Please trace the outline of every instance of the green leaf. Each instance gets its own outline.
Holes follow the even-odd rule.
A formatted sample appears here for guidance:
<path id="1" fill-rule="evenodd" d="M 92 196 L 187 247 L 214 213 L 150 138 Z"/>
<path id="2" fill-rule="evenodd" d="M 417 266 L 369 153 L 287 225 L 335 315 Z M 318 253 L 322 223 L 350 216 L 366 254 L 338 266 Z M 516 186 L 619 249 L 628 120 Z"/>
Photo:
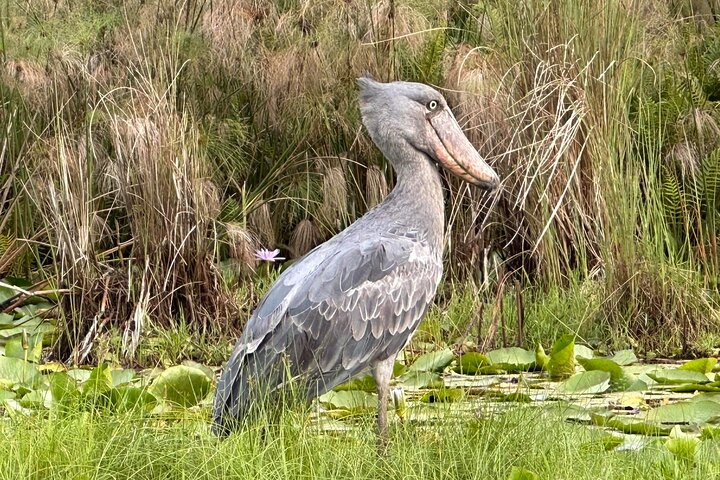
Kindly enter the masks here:
<path id="1" fill-rule="evenodd" d="M 408 371 L 399 378 L 399 383 L 403 386 L 411 388 L 442 388 L 444 384 L 442 377 L 436 373 L 431 372 L 413 371 Z"/>
<path id="2" fill-rule="evenodd" d="M 719 359 L 710 357 L 712 358 L 704 358 L 692 360 L 684 364 L 677 369 L 680 370 L 697 372 L 703 374 L 710 373 L 717 364 Z"/>
<path id="3" fill-rule="evenodd" d="M 645 418 L 648 422 L 671 424 L 702 424 L 715 417 L 720 416 L 720 403 L 706 400 L 690 402 L 688 401 L 659 406 L 650 410 L 645 413 Z"/>
<path id="4" fill-rule="evenodd" d="M 452 362 L 455 357 L 450 349 L 443 349 L 445 350 L 436 351 L 420 355 L 408 369 L 409 371 L 440 372 Z"/>
<path id="5" fill-rule="evenodd" d="M 365 413 L 374 413 L 377 409 L 377 397 L 367 392 L 356 390 L 343 391 L 337 392 L 332 390 L 319 397 L 319 401 L 325 408 L 345 410 L 354 414 Z"/>
<path id="6" fill-rule="evenodd" d="M 63 406 L 63 407 L 75 404 L 79 400 L 80 394 L 77 381 L 66 373 L 64 372 L 56 372 L 45 376 L 48 380 L 53 403 L 54 406 Z"/>
<path id="7" fill-rule="evenodd" d="M 157 400 L 155 396 L 148 391 L 148 389 L 127 385 L 123 385 L 117 388 L 113 388 L 110 392 L 111 404 L 114 410 L 120 412 L 125 412 L 139 409 L 148 412 L 152 410 L 157 404 Z"/>
<path id="8" fill-rule="evenodd" d="M 575 344 L 574 349 L 574 353 L 576 358 L 581 357 L 590 359 L 596 357 L 592 349 L 584 345 Z"/>
<path id="9" fill-rule="evenodd" d="M 179 365 L 168 368 L 164 371 L 155 379 L 150 387 L 150 392 L 159 399 L 164 399 L 170 403 L 184 407 L 190 407 L 195 405 L 201 401 L 209 392 L 212 380 L 203 370 L 185 365 Z"/>
<path id="10" fill-rule="evenodd" d="M 112 387 L 117 387 L 121 385 L 126 384 L 132 381 L 136 374 L 135 370 L 131 369 L 121 369 L 117 370 L 113 370 L 110 372 L 112 381 Z"/>
<path id="11" fill-rule="evenodd" d="M 42 334 L 36 335 L 28 336 L 28 340 L 27 351 L 23 347 L 23 343 L 22 338 L 14 338 L 8 341 L 5 346 L 5 356 L 16 358 L 25 359 L 36 364 L 41 359 L 42 353 Z"/>
<path id="12" fill-rule="evenodd" d="M 620 366 L 612 360 L 604 358 L 595 358 L 591 359 L 581 358 L 577 358 L 579 364 L 587 371 L 604 371 L 610 373 L 611 376 L 610 381 L 611 387 L 615 390 L 622 390 L 630 386 L 633 380 L 630 376 L 628 376 Z"/>
<path id="13" fill-rule="evenodd" d="M 3 328 L 7 326 L 13 326 L 14 324 L 14 316 L 6 313 L 0 313 L 0 328 Z M 0 304 L 1 302 L 3 300 L 0 300 Z"/>
<path id="14" fill-rule="evenodd" d="M 538 368 L 543 369 L 541 370 L 546 370 L 549 362 L 551 358 L 545 353 L 544 349 L 540 343 L 537 343 L 535 351 L 535 362 Z"/>
<path id="15" fill-rule="evenodd" d="M 2 356 L 0 359 L 0 382 L 6 383 L 10 385 L 14 385 L 18 384 L 30 387 L 36 383 L 40 377 L 35 365 L 22 359 Z"/>
<path id="16" fill-rule="evenodd" d="M 575 349 L 574 336 L 568 334 L 560 337 L 553 346 L 547 368 L 551 378 L 558 379 L 568 378 L 575 373 Z"/>
<path id="17" fill-rule="evenodd" d="M 110 391 L 113 386 L 113 380 L 110 368 L 107 364 L 101 364 L 92 370 L 88 379 L 83 385 L 82 391 L 84 395 L 93 395 L 93 396 Z"/>
<path id="18" fill-rule="evenodd" d="M 488 352 L 486 356 L 494 367 L 498 367 L 509 372 L 524 371 L 528 370 L 534 366 L 535 360 L 535 354 L 519 347 L 510 347 L 495 350 Z"/>
<path id="19" fill-rule="evenodd" d="M 512 467 L 508 480 L 539 480 L 538 475 L 528 470 L 517 467 Z"/>
<path id="20" fill-rule="evenodd" d="M 684 393 L 703 392 L 720 392 L 720 382 L 713 382 L 705 384 L 700 384 L 692 383 L 682 384 L 674 387 L 670 387 L 668 390 L 672 392 Z"/>
<path id="21" fill-rule="evenodd" d="M 560 393 L 573 394 L 593 394 L 605 392 L 609 388 L 611 375 L 608 372 L 596 370 L 577 373 L 562 383 L 558 390 Z"/>
<path id="22" fill-rule="evenodd" d="M 454 371 L 461 374 L 470 375 L 477 375 L 482 367 L 490 365 L 490 361 L 487 356 L 477 352 L 467 352 L 458 359 L 457 366 L 455 366 Z"/>
<path id="23" fill-rule="evenodd" d="M 681 430 L 679 426 L 675 426 L 670 433 L 669 437 L 665 444 L 666 447 L 677 460 L 693 463 L 697 447 L 700 443 L 700 439 L 686 434 Z"/>
<path id="24" fill-rule="evenodd" d="M 621 366 L 625 366 L 630 365 L 637 362 L 638 360 L 633 350 L 631 349 L 626 350 L 621 350 L 615 353 L 615 355 L 610 359 Z"/>
<path id="25" fill-rule="evenodd" d="M 658 383 L 665 384 L 672 384 L 695 383 L 702 384 L 711 382 L 710 380 L 705 374 L 694 371 L 683 370 L 677 369 L 663 369 L 648 373 L 647 375 Z"/>
<path id="26" fill-rule="evenodd" d="M 442 388 L 426 392 L 420 399 L 421 402 L 430 403 L 451 403 L 459 401 L 463 395 L 463 389 L 459 388 Z"/>
<path id="27" fill-rule="evenodd" d="M 52 396 L 49 390 L 37 389 L 29 392 L 19 399 L 19 403 L 22 407 L 27 408 L 39 408 L 44 407 L 49 409 L 52 404 Z"/>
<path id="28" fill-rule="evenodd" d="M 337 391 L 350 390 L 361 390 L 367 392 L 375 392 L 377 389 L 377 385 L 375 380 L 372 375 L 368 375 L 359 378 L 355 378 L 349 381 L 334 388 L 333 390 Z"/>

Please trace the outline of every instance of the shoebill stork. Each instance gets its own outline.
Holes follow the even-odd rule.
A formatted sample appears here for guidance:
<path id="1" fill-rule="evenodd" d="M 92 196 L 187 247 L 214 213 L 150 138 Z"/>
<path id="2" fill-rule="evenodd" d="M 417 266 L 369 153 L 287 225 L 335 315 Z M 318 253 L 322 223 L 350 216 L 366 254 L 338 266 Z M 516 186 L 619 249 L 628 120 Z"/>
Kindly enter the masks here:
<path id="1" fill-rule="evenodd" d="M 443 271 L 444 201 L 439 165 L 468 183 L 490 190 L 499 185 L 499 177 L 484 161 L 463 133 L 442 95 L 427 85 L 404 82 L 381 83 L 365 77 L 359 79 L 359 103 L 363 122 L 373 141 L 391 163 L 397 175 L 396 185 L 387 198 L 343 231 L 307 254 L 282 273 L 251 316 L 220 377 L 214 403 L 214 433 L 224 436 L 261 408 L 271 409 L 281 400 L 282 392 L 291 389 L 309 400 L 320 395 L 370 367 L 378 385 L 378 428 L 381 441 L 386 442 L 389 386 L 396 356 L 412 336 L 431 304 Z"/>

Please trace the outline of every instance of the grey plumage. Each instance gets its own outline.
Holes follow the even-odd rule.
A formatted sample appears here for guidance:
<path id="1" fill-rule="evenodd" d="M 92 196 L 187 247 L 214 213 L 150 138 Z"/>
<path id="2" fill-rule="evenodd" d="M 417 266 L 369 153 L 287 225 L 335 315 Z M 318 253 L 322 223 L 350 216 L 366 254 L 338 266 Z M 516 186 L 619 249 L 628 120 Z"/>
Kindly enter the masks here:
<path id="1" fill-rule="evenodd" d="M 380 397 L 380 432 L 384 434 L 384 407 L 387 403 L 388 366 L 411 337 L 432 301 L 442 274 L 442 248 L 444 213 L 442 187 L 435 161 L 461 176 L 489 189 L 498 184 L 497 176 L 482 160 L 461 132 L 440 94 L 426 85 L 401 82 L 384 84 L 363 77 L 360 81 L 360 106 L 364 122 L 373 140 L 392 163 L 397 173 L 397 185 L 385 200 L 341 233 L 316 248 L 283 272 L 252 315 L 221 375 L 214 404 L 214 431 L 225 435 L 256 408 L 271 408 L 291 386 L 307 399 L 320 395 L 369 367 L 376 368 Z"/>

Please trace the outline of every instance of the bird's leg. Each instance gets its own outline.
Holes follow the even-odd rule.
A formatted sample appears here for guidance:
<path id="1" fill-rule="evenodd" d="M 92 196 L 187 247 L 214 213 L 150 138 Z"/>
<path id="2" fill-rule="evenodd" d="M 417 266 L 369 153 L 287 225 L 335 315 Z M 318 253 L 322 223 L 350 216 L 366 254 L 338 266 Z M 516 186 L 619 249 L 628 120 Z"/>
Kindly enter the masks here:
<path id="1" fill-rule="evenodd" d="M 393 370 L 395 358 L 393 356 L 385 360 L 379 362 L 375 365 L 373 373 L 377 385 L 378 399 L 378 414 L 377 418 L 379 442 L 380 453 L 384 452 L 388 442 L 388 433 L 387 416 L 389 393 L 389 385 Z"/>

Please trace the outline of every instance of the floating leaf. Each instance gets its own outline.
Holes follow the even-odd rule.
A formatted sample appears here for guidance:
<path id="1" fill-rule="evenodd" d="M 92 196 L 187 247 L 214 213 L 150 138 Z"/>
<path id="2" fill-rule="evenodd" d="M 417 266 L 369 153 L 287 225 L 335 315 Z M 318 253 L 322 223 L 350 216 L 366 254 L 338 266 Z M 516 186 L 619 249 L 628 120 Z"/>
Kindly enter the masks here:
<path id="1" fill-rule="evenodd" d="M 366 375 L 366 376 L 358 378 L 353 379 L 338 386 L 334 388 L 335 391 L 352 390 L 360 390 L 368 392 L 375 392 L 377 389 L 377 385 L 375 380 L 372 375 Z"/>
<path id="2" fill-rule="evenodd" d="M 590 359 L 596 357 L 592 349 L 584 345 L 575 344 L 574 349 L 574 354 L 576 358 L 581 357 Z"/>
<path id="3" fill-rule="evenodd" d="M 694 371 L 676 369 L 671 369 L 657 370 L 647 374 L 651 378 L 657 382 L 663 384 L 672 384 L 695 383 L 703 384 L 711 381 L 705 374 Z"/>
<path id="4" fill-rule="evenodd" d="M 535 351 L 535 362 L 538 368 L 543 369 L 541 370 L 546 370 L 549 362 L 550 358 L 546 353 L 541 343 L 537 343 Z"/>
<path id="5" fill-rule="evenodd" d="M 423 395 L 420 399 L 421 402 L 430 403 L 450 403 L 455 402 L 461 399 L 463 395 L 463 390 L 459 388 L 444 388 L 440 389 L 432 390 Z"/>
<path id="6" fill-rule="evenodd" d="M 574 336 L 568 334 L 560 337 L 553 346 L 547 368 L 551 378 L 556 379 L 562 379 L 567 378 L 575 373 L 575 351 Z"/>
<path id="7" fill-rule="evenodd" d="M 623 390 L 630 386 L 634 379 L 627 375 L 619 365 L 610 359 L 602 358 L 595 358 L 591 359 L 581 358 L 577 358 L 579 364 L 587 371 L 604 371 L 610 373 L 610 381 L 611 387 L 615 390 Z"/>
<path id="8" fill-rule="evenodd" d="M 687 392 L 691 393 L 696 392 L 720 392 L 720 382 L 710 382 L 712 383 L 703 384 L 689 383 L 669 388 L 669 391 L 678 393 Z"/>
<path id="9" fill-rule="evenodd" d="M 354 414 L 365 413 L 374 413 L 377 409 L 377 397 L 367 392 L 356 390 L 352 391 L 330 391 L 323 395 L 317 400 L 326 408 L 344 410 Z"/>
<path id="10" fill-rule="evenodd" d="M 47 377 L 54 406 L 66 406 L 71 405 L 78 401 L 80 394 L 78 387 L 77 381 L 65 372 L 56 372 L 45 376 Z"/>
<path id="11" fill-rule="evenodd" d="M 559 393 L 574 394 L 592 394 L 601 393 L 609 389 L 611 376 L 608 372 L 596 370 L 577 373 L 562 383 L 559 388 Z"/>
<path id="12" fill-rule="evenodd" d="M 81 383 L 86 382 L 90 378 L 91 374 L 91 370 L 83 369 L 79 368 L 75 368 L 67 371 L 68 375 L 76 380 Z"/>
<path id="13" fill-rule="evenodd" d="M 539 480 L 538 475 L 528 470 L 517 467 L 512 467 L 508 480 Z"/>
<path id="14" fill-rule="evenodd" d="M 679 426 L 675 426 L 670 433 L 668 440 L 664 443 L 666 447 L 676 459 L 684 462 L 691 463 L 694 461 L 695 454 L 697 447 L 700 443 L 700 439 L 682 432 Z"/>
<path id="15" fill-rule="evenodd" d="M 112 387 L 117 387 L 121 385 L 126 384 L 132 381 L 136 374 L 136 372 L 132 369 L 121 369 L 117 370 L 113 370 L 110 372 L 112 381 Z"/>
<path id="16" fill-rule="evenodd" d="M 14 316 L 6 313 L 0 313 L 0 328 L 4 328 L 6 326 L 13 326 L 14 324 Z M 0 299 L 0 303 L 2 302 Z M 2 288 L 1 286 L 0 289 Z"/>
<path id="17" fill-rule="evenodd" d="M 633 350 L 632 349 L 622 350 L 615 353 L 615 355 L 610 359 L 620 366 L 625 366 L 630 365 L 637 362 L 638 360 Z"/>
<path id="18" fill-rule="evenodd" d="M 490 361 L 487 356 L 477 352 L 467 352 L 458 359 L 457 365 L 454 369 L 455 372 L 467 375 L 477 375 L 480 368 L 490 365 Z"/>
<path id="19" fill-rule="evenodd" d="M 9 385 L 13 385 L 18 384 L 28 386 L 33 386 L 40 376 L 34 364 L 18 358 L 4 357 L 0 358 L 0 382 L 5 381 Z"/>
<path id="20" fill-rule="evenodd" d="M 705 400 L 703 401 L 688 402 L 688 401 L 665 405 L 654 408 L 646 412 L 645 419 L 650 422 L 669 424 L 702 424 L 715 417 L 720 416 L 720 403 Z"/>
<path id="21" fill-rule="evenodd" d="M 408 371 L 438 372 L 442 372 L 444 368 L 448 366 L 454 359 L 454 355 L 450 349 L 443 349 L 445 350 L 436 351 L 420 355 L 408 369 Z"/>
<path id="22" fill-rule="evenodd" d="M 719 360 L 716 358 L 702 358 L 689 361 L 678 368 L 678 370 L 691 371 L 697 372 L 703 374 L 710 373 L 717 364 Z"/>
<path id="23" fill-rule="evenodd" d="M 215 372 L 209 367 L 203 364 L 196 362 L 192 360 L 185 360 L 181 362 L 181 365 L 197 368 L 201 370 L 211 379 L 215 377 Z"/>
<path id="24" fill-rule="evenodd" d="M 510 347 L 495 350 L 488 352 L 486 356 L 494 367 L 503 369 L 509 372 L 524 371 L 528 370 L 535 364 L 535 354 L 519 347 Z"/>
<path id="25" fill-rule="evenodd" d="M 16 396 L 15 392 L 7 390 L 4 390 L 0 389 L 0 402 L 10 399 L 14 399 Z"/>
<path id="26" fill-rule="evenodd" d="M 113 388 L 110 393 L 111 403 L 115 410 L 121 412 L 131 411 L 136 409 L 140 409 L 148 412 L 156 406 L 157 402 L 156 397 L 149 392 L 148 389 L 127 385 L 123 385 L 117 388 Z"/>
<path id="27" fill-rule="evenodd" d="M 101 364 L 92 370 L 88 379 L 84 384 L 82 390 L 84 395 L 97 395 L 109 391 L 113 386 L 113 380 L 110 368 L 107 364 Z"/>
<path id="28" fill-rule="evenodd" d="M 170 403 L 184 407 L 190 407 L 195 405 L 201 401 L 209 392 L 212 381 L 210 377 L 202 370 L 184 365 L 178 365 L 169 368 L 162 372 L 153 382 L 150 387 L 150 392 L 159 399 L 164 399 Z"/>
<path id="29" fill-rule="evenodd" d="M 399 379 L 400 384 L 406 387 L 413 388 L 442 388 L 444 384 L 442 377 L 436 373 L 419 371 L 409 371 L 401 376 Z"/>
<path id="30" fill-rule="evenodd" d="M 27 341 L 27 349 L 23 348 L 23 340 L 21 337 L 8 340 L 5 346 L 5 356 L 10 357 L 23 359 L 35 363 L 40 361 L 42 354 L 42 334 L 28 336 Z"/>
<path id="31" fill-rule="evenodd" d="M 29 392 L 19 399 L 20 405 L 25 408 L 37 408 L 42 407 L 49 408 L 52 404 L 52 396 L 49 390 L 37 389 Z"/>
<path id="32" fill-rule="evenodd" d="M 655 436 L 669 433 L 670 428 L 648 422 L 638 418 L 621 415 L 613 415 L 608 413 L 604 416 L 594 412 L 591 415 L 594 424 L 611 428 L 627 434 L 637 434 Z"/>

